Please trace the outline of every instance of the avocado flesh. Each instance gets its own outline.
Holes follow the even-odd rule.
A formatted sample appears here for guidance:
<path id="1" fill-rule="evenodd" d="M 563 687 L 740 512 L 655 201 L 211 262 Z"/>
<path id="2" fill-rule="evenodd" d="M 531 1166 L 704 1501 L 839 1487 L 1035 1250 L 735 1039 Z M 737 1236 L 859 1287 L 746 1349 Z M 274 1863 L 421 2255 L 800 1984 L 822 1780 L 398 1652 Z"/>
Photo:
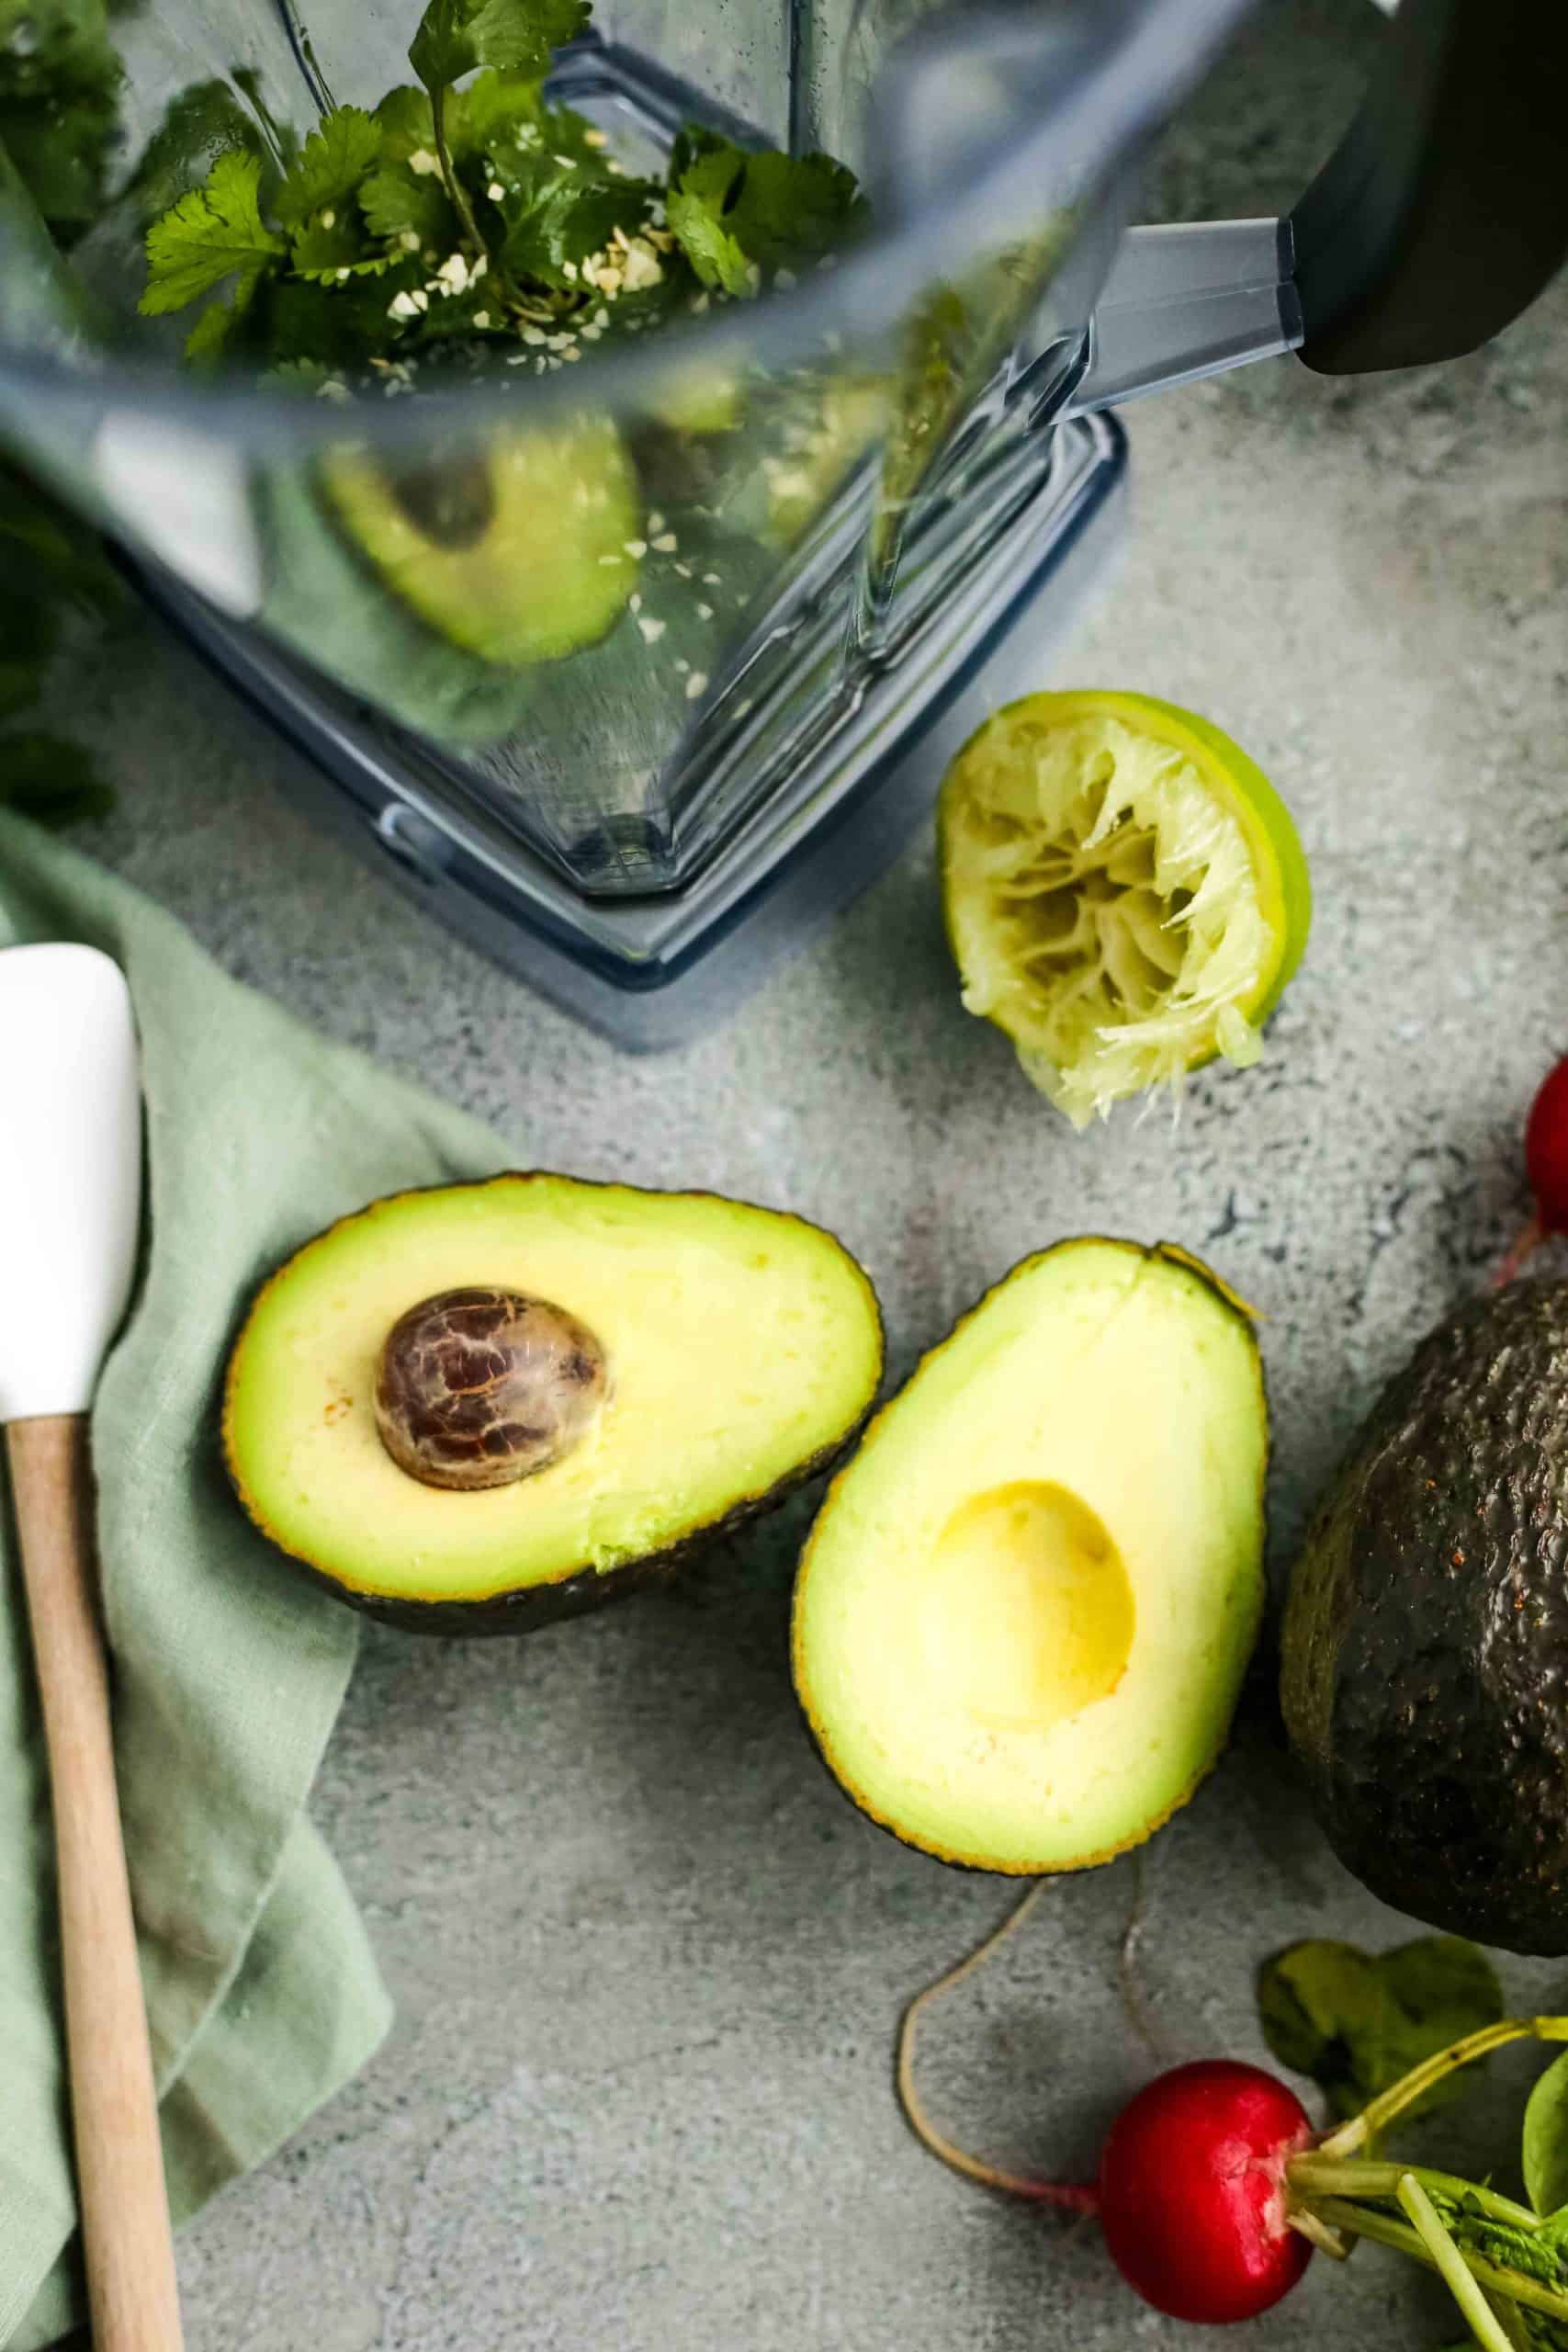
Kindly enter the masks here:
<path id="1" fill-rule="evenodd" d="M 793 1652 L 796 1690 L 824 1759 L 862 1809 L 908 1843 L 970 1867 L 1021 1874 L 1088 1866 L 1141 1841 L 1188 1798 L 1221 1749 L 1260 1619 L 1267 1416 L 1258 1350 L 1246 1309 L 1179 1252 L 1089 1238 L 1065 1243 L 1024 1262 L 964 1319 L 879 1415 L 829 1493 L 803 1558 L 795 1601 Z"/>
<path id="2" fill-rule="evenodd" d="M 585 419 L 549 429 L 509 429 L 480 447 L 466 447 L 393 473 L 364 447 L 345 445 L 322 460 L 323 485 L 342 526 L 399 598 L 449 642 L 497 665 L 513 668 L 563 657 L 597 641 L 613 626 L 637 583 L 641 502 L 636 473 L 618 431 L 609 419 Z"/>
<path id="3" fill-rule="evenodd" d="M 256 487 L 256 506 L 268 554 L 268 592 L 259 619 L 298 652 L 403 724 L 446 744 L 490 744 L 505 740 L 520 725 L 540 673 L 500 668 L 453 643 L 367 577 L 366 556 L 346 537 L 315 481 L 299 469 L 277 468 Z"/>
<path id="4" fill-rule="evenodd" d="M 1328 1840 L 1346 1865 L 1382 1899 L 1435 1927 L 1528 1953 L 1568 1953 L 1568 1589 L 1563 1581 L 1568 1532 L 1568 1283 L 1522 1283 L 1469 1307 L 1431 1333 L 1377 1402 L 1317 1513 L 1292 1577 L 1283 1624 L 1281 1700 L 1287 1729 Z"/>
<path id="5" fill-rule="evenodd" d="M 881 1375 L 881 1328 L 874 1295 L 862 1270 L 833 1238 L 798 1218 L 704 1194 L 653 1193 L 541 1173 L 392 1196 L 334 1226 L 291 1258 L 259 1295 L 230 1362 L 223 1419 L 228 1465 L 243 1504 L 263 1532 L 350 1600 L 429 1631 L 510 1631 L 586 1607 L 662 1568 L 700 1533 L 763 1508 L 836 1454 L 863 1418 Z M 422 1298 L 478 1283 L 506 1287 L 566 1307 L 595 1334 L 608 1361 L 612 1391 L 592 1434 L 558 1462 L 513 1485 L 462 1494 L 423 1485 L 395 1464 L 376 1430 L 373 1395 L 380 1347 L 395 1320 Z"/>

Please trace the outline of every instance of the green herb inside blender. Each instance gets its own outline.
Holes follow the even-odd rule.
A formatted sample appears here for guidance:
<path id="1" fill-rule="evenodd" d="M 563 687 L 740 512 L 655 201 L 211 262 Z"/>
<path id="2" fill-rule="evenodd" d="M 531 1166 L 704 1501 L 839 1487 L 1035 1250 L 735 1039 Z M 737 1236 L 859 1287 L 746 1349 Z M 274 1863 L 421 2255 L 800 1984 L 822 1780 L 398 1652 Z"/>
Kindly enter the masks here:
<path id="1" fill-rule="evenodd" d="M 0 461 L 0 803 L 53 827 L 103 814 L 113 797 L 86 748 L 28 723 L 45 692 L 51 664 L 70 628 L 81 619 L 100 620 L 118 603 L 118 584 L 92 533 L 48 499 L 16 469 Z"/>
<path id="2" fill-rule="evenodd" d="M 146 236 L 149 276 L 140 306 L 144 313 L 173 312 L 222 288 L 195 323 L 185 346 L 191 362 L 242 361 L 330 393 L 378 377 L 388 392 L 411 388 L 414 363 L 434 346 L 505 358 L 542 375 L 570 365 L 606 333 L 637 331 L 674 312 L 753 293 L 768 279 L 826 256 L 853 232 L 863 208 L 852 173 L 828 158 L 749 152 L 704 129 L 680 134 L 661 181 L 634 176 L 609 153 L 606 133 L 542 92 L 553 51 L 586 28 L 584 0 L 431 0 L 408 52 L 422 86 L 393 89 L 372 112 L 346 106 L 330 111 L 286 166 L 243 147 L 220 153 L 204 180 L 154 220 Z"/>
<path id="3" fill-rule="evenodd" d="M 62 244 L 68 244 L 95 220 L 102 208 L 107 163 L 116 137 L 121 70 L 109 31 L 110 10 L 102 0 L 0 0 L 0 145 L 29 190 L 46 223 Z"/>

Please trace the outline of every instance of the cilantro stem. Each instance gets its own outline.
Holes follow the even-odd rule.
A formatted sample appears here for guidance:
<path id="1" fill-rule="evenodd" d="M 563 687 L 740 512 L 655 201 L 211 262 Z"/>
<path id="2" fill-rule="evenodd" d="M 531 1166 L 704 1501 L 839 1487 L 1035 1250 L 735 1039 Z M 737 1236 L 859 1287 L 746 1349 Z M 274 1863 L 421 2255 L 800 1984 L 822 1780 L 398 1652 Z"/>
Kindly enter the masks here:
<path id="1" fill-rule="evenodd" d="M 1396 2194 L 1483 2352 L 1515 2352 L 1492 2308 L 1433 2204 L 1412 2172 L 1405 2172 L 1399 2180 Z"/>
<path id="2" fill-rule="evenodd" d="M 1401 2180 L 1412 2176 L 1424 2189 L 1471 2199 L 1478 2210 L 1499 2222 L 1530 2233 L 1540 2228 L 1540 2217 L 1529 2209 L 1490 2189 L 1448 2173 L 1427 2167 L 1390 2163 L 1345 2161 L 1325 2157 L 1318 2151 L 1309 2150 L 1289 2161 L 1286 2177 L 1290 2188 L 1310 2199 L 1328 2196 L 1384 2199 L 1397 2196 Z"/>
<path id="3" fill-rule="evenodd" d="M 1299 2203 L 1290 2203 L 1285 2213 L 1286 2224 L 1331 2258 L 1341 2262 L 1347 2260 L 1353 2248 L 1354 2241 L 1321 2220 L 1312 2207 Z"/>
<path id="4" fill-rule="evenodd" d="M 1424 2241 L 1415 2229 L 1385 2213 L 1336 2198 L 1315 2199 L 1312 2209 L 1320 2220 L 1352 2235 L 1359 2235 L 1411 2256 L 1430 2267 L 1437 2267 Z M 1489 2292 L 1561 2319 L 1568 2319 L 1568 2296 L 1517 2271 L 1506 2269 L 1475 2254 L 1465 2252 L 1461 2256 L 1471 2275 Z"/>
<path id="5" fill-rule="evenodd" d="M 465 233 L 477 252 L 490 258 L 488 248 L 480 232 L 467 193 L 457 175 L 446 136 L 446 85 L 439 84 L 431 90 L 431 109 L 434 146 L 444 185 Z"/>
<path id="6" fill-rule="evenodd" d="M 1495 2297 L 1489 2299 L 1495 2315 L 1513 2352 L 1533 2352 L 1518 2307 L 1506 2298 Z"/>
<path id="7" fill-rule="evenodd" d="M 1531 2037 L 1549 2041 L 1568 2041 L 1568 2017 L 1540 2016 L 1503 2020 L 1474 2032 L 1422 2062 L 1320 2143 L 1317 2154 L 1324 2157 L 1348 2156 L 1368 2143 L 1405 2109 L 1450 2074 L 1514 2040 Z"/>

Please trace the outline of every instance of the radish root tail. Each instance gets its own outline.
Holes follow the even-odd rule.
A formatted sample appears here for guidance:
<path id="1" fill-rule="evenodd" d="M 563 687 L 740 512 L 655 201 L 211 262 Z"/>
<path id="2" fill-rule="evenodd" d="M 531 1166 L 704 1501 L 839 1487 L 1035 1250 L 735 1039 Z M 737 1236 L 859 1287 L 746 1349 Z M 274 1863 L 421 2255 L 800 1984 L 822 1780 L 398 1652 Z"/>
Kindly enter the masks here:
<path id="1" fill-rule="evenodd" d="M 1508 1285 L 1548 1238 L 1538 1214 L 1532 1216 L 1513 1242 L 1493 1277 L 1493 1287 L 1500 1289 Z"/>
<path id="2" fill-rule="evenodd" d="M 919 2023 L 926 2007 L 976 1970 L 1024 1920 L 1051 1880 L 1043 1877 L 1035 1881 L 993 1930 L 955 1965 L 911 1998 L 902 2015 L 896 2046 L 896 2088 L 899 2104 L 909 2129 L 926 2150 L 955 2173 L 993 2189 L 1089 2217 L 1098 2211 L 1098 2191 L 1090 2185 L 1060 2183 L 1012 2174 L 957 2146 L 932 2122 L 921 2100 L 915 2081 L 915 2060 Z"/>

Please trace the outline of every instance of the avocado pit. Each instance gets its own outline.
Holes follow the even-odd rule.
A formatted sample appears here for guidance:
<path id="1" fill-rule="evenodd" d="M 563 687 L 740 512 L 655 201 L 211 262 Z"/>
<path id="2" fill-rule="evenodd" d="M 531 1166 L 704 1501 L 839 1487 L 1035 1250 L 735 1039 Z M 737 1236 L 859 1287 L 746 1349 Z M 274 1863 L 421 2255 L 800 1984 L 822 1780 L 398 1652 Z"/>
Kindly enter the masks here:
<path id="1" fill-rule="evenodd" d="M 609 1393 L 609 1370 L 600 1340 L 579 1319 L 554 1303 L 505 1288 L 475 1286 L 445 1290 L 420 1302 L 398 1318 L 382 1346 L 375 1391 L 375 1419 L 383 1447 L 401 1470 L 428 1487 L 475 1492 L 518 1481 L 552 1465 L 574 1450 L 595 1423 Z"/>

